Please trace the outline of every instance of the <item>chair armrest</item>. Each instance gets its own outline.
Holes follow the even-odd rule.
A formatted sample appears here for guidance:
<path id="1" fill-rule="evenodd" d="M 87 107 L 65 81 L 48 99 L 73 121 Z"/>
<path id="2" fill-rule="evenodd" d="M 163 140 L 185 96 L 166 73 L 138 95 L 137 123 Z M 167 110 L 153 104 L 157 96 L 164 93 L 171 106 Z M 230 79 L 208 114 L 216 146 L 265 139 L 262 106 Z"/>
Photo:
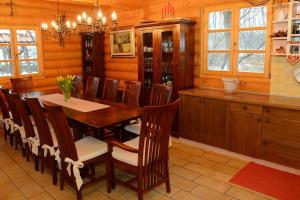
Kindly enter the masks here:
<path id="1" fill-rule="evenodd" d="M 112 152 L 112 148 L 115 146 L 120 148 L 126 151 L 128 151 L 134 153 L 139 153 L 139 150 L 131 147 L 120 142 L 114 139 L 107 139 L 106 141 L 108 145 L 108 148 L 109 152 Z"/>

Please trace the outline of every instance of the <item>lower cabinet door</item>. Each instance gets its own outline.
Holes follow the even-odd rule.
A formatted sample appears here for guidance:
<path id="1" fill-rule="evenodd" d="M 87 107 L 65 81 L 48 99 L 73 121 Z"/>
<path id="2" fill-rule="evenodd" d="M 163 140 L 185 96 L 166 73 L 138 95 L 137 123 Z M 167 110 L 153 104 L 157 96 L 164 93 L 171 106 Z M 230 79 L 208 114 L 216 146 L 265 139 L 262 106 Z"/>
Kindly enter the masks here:
<path id="1" fill-rule="evenodd" d="M 229 117 L 228 134 L 228 142 L 229 150 L 238 153 L 253 157 L 259 157 L 259 151 L 261 139 L 262 116 L 260 115 L 246 112 L 234 111 L 230 111 Z"/>

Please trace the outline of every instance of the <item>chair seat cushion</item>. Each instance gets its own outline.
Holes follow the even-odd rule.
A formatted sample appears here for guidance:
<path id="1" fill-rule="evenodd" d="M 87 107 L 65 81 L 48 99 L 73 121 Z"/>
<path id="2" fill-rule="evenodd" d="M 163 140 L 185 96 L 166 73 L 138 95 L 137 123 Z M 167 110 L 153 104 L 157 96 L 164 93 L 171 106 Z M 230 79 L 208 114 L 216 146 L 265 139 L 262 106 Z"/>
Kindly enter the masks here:
<path id="1" fill-rule="evenodd" d="M 93 137 L 87 136 L 75 142 L 75 144 L 79 160 L 82 161 L 86 161 L 107 153 L 107 144 L 104 142 L 97 139 Z"/>
<path id="2" fill-rule="evenodd" d="M 124 150 L 117 147 L 115 147 L 113 148 L 112 157 L 115 159 L 126 163 L 135 166 L 137 166 L 138 162 L 138 154 L 136 153 L 129 152 Z M 139 137 L 137 137 L 133 139 L 126 142 L 124 142 L 124 144 L 133 148 L 138 149 L 139 145 Z"/>
<path id="3" fill-rule="evenodd" d="M 138 122 L 133 124 L 127 125 L 124 127 L 125 130 L 131 133 L 138 134 L 136 135 L 140 135 L 141 127 L 141 123 L 139 120 Z"/>

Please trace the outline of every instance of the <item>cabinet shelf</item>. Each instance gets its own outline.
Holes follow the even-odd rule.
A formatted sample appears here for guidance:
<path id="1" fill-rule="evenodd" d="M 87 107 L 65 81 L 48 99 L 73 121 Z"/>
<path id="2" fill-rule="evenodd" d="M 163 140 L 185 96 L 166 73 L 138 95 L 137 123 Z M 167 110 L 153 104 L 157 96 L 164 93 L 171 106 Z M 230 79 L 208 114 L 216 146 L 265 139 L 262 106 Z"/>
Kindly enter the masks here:
<path id="1" fill-rule="evenodd" d="M 288 23 L 288 20 L 280 20 L 276 21 L 272 21 L 273 24 L 279 24 Z"/>
<path id="2" fill-rule="evenodd" d="M 273 37 L 272 40 L 287 40 L 287 37 Z"/>

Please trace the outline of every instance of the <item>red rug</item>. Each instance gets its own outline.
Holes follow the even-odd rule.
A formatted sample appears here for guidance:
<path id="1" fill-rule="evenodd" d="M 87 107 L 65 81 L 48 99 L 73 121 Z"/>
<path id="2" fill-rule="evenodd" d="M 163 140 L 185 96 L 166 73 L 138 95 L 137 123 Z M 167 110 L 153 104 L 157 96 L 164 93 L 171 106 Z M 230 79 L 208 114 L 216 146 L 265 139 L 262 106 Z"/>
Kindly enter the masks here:
<path id="1" fill-rule="evenodd" d="M 230 181 L 230 182 L 250 189 L 280 200 L 300 200 L 300 176 L 285 172 L 281 171 L 271 168 L 253 163 L 249 163 L 249 164 L 239 171 Z"/>

